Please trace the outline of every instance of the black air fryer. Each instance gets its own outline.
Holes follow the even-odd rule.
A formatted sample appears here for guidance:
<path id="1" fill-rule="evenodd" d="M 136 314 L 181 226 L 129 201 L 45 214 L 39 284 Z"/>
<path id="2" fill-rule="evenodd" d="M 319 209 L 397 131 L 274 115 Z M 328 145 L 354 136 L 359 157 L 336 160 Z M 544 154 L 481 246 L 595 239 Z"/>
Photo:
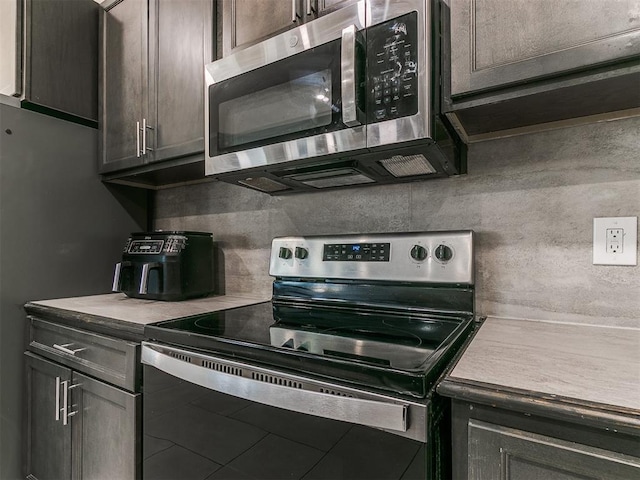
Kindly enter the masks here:
<path id="1" fill-rule="evenodd" d="M 213 292 L 213 247 L 212 234 L 203 232 L 168 231 L 132 233 L 126 244 L 121 262 L 116 265 L 112 291 L 125 293 L 128 297 L 168 301 L 177 301 L 197 297 L 205 296 Z"/>

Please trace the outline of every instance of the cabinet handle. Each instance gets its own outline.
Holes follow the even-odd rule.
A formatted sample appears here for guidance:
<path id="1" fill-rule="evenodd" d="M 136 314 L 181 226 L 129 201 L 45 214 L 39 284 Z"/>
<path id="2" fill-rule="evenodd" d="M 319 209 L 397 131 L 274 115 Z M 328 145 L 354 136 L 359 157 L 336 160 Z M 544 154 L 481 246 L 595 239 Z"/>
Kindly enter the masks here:
<path id="1" fill-rule="evenodd" d="M 74 343 L 69 343 L 63 345 L 53 344 L 53 348 L 54 348 L 68 354 L 73 355 L 74 355 L 79 352 L 86 350 L 86 348 L 79 348 L 74 350 L 72 349 L 66 348 L 72 345 L 74 345 Z"/>
<path id="2" fill-rule="evenodd" d="M 315 7 L 314 4 L 313 5 L 312 0 L 306 0 L 306 13 L 308 16 L 314 14 L 312 13 L 317 13 L 317 4 Z"/>
<path id="3" fill-rule="evenodd" d="M 291 20 L 292 18 L 292 23 L 296 23 L 299 18 L 301 18 L 298 12 L 297 3 L 298 5 L 298 0 L 292 0 L 291 4 L 292 6 L 292 15 Z"/>
<path id="4" fill-rule="evenodd" d="M 78 410 L 70 412 L 68 410 L 68 394 L 71 389 L 81 386 L 81 384 L 69 385 L 69 380 L 61 382 L 64 388 L 63 395 L 63 400 L 62 415 L 63 425 L 68 425 L 68 419 L 78 413 Z"/>
<path id="5" fill-rule="evenodd" d="M 148 151 L 152 151 L 153 149 L 146 146 L 146 133 L 147 129 L 153 130 L 155 128 L 154 127 L 147 125 L 146 120 L 147 119 L 143 118 L 143 125 L 142 130 L 143 134 L 142 135 L 143 141 L 142 152 L 143 156 Z"/>
<path id="6" fill-rule="evenodd" d="M 138 159 L 141 155 L 140 154 L 140 123 L 138 120 L 136 123 L 136 156 Z"/>
<path id="7" fill-rule="evenodd" d="M 56 376 L 56 390 L 55 394 L 56 398 L 55 404 L 56 402 L 55 420 L 58 421 L 60 420 L 60 392 L 61 380 L 59 376 Z"/>

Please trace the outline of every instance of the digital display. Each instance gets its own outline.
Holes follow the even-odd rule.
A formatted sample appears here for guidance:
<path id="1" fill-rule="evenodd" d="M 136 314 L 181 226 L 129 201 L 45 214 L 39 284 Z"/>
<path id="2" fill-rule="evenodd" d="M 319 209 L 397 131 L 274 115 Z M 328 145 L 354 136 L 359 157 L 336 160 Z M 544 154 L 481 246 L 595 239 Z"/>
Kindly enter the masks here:
<path id="1" fill-rule="evenodd" d="M 367 262 L 389 262 L 390 243 L 359 243 L 357 244 L 324 244 L 323 261 L 344 261 Z"/>
<path id="2" fill-rule="evenodd" d="M 128 253 L 135 254 L 144 254 L 161 253 L 164 242 L 163 240 L 137 240 L 131 242 L 128 249 Z"/>

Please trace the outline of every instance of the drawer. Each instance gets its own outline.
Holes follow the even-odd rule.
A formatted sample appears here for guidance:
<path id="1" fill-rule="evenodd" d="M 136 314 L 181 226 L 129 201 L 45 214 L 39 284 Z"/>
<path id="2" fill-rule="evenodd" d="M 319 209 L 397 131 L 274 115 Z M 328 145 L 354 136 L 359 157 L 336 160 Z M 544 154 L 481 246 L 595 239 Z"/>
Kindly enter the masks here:
<path id="1" fill-rule="evenodd" d="M 33 352 L 83 373 L 133 392 L 139 391 L 140 382 L 140 344 L 102 335 L 88 331 L 69 327 L 45 321 L 29 316 L 29 342 L 28 349 Z"/>

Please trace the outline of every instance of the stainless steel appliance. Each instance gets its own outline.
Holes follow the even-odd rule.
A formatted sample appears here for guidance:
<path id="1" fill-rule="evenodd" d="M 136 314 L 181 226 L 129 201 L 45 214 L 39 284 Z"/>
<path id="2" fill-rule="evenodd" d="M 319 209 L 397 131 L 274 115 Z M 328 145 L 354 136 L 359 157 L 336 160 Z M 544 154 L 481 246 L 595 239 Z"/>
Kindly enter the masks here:
<path id="1" fill-rule="evenodd" d="M 435 383 L 473 328 L 474 293 L 473 234 L 469 231 L 450 232 L 275 238 L 272 243 L 270 274 L 275 277 L 271 302 L 146 326 L 141 358 L 144 367 L 143 478 L 291 478 L 372 479 L 449 478 L 449 404 L 435 393 Z"/>
<path id="2" fill-rule="evenodd" d="M 213 247 L 212 234 L 205 232 L 170 231 L 134 232 L 128 239 L 123 252 L 122 262 L 116 263 L 112 291 L 122 292 L 131 297 L 157 300 L 174 301 L 197 297 L 205 296 L 213 292 Z"/>
<path id="3" fill-rule="evenodd" d="M 273 194 L 347 186 L 410 181 L 465 173 L 465 148 L 440 112 L 440 5 L 438 0 L 361 0 L 301 26 L 216 61 L 205 66 L 206 90 L 205 115 L 206 175 Z"/>

